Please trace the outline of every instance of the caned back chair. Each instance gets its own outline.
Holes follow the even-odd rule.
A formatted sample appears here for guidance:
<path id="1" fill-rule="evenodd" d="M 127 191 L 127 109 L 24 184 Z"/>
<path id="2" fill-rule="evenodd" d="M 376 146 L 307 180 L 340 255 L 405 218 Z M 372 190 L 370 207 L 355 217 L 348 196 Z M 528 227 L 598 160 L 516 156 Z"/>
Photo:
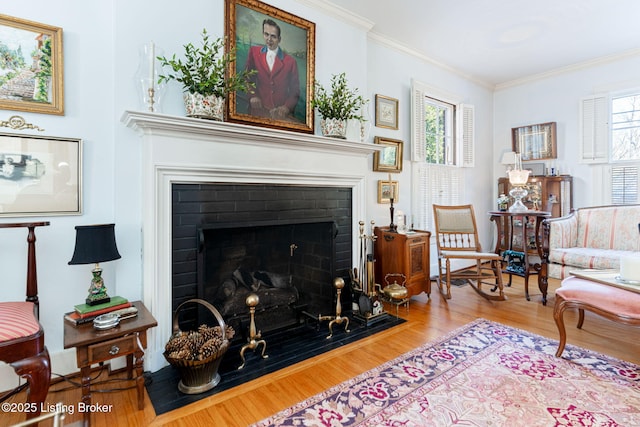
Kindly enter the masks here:
<path id="1" fill-rule="evenodd" d="M 451 281 L 459 279 L 467 281 L 475 291 L 485 298 L 492 300 L 505 300 L 501 271 L 502 267 L 500 255 L 492 252 L 483 252 L 479 239 L 473 206 L 469 205 L 448 206 L 442 205 L 433 205 L 438 257 L 438 287 L 447 299 L 451 299 Z M 472 261 L 474 265 L 457 270 L 453 270 L 451 263 L 453 260 Z M 489 294 L 482 289 L 486 283 L 493 288 Z M 443 283 L 447 287 L 443 289 Z M 497 289 L 498 293 L 494 293 Z"/>
<path id="2" fill-rule="evenodd" d="M 38 417 L 43 403 L 46 398 L 50 383 L 51 372 L 49 355 L 44 340 L 44 331 L 39 322 L 39 305 L 37 284 L 35 242 L 35 228 L 39 226 L 47 226 L 50 222 L 36 222 L 32 223 L 10 223 L 0 224 L 0 228 L 7 228 L 24 227 L 28 229 L 27 277 L 25 302 L 0 302 L 0 360 L 12 366 L 17 375 L 26 380 L 24 384 L 0 396 L 0 402 L 15 394 L 24 388 L 28 386 L 27 399 L 28 403 L 32 405 L 34 411 L 27 411 L 27 419 Z M 6 239 L 2 239 L 2 244 L 11 245 Z"/>

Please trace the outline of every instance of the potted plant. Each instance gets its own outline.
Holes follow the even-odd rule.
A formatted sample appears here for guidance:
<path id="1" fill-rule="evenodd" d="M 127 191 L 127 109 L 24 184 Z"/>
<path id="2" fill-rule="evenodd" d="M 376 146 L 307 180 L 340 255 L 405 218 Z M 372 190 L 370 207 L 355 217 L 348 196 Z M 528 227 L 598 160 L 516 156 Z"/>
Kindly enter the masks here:
<path id="1" fill-rule="evenodd" d="M 226 76 L 227 65 L 235 61 L 235 50 L 224 52 L 224 38 L 211 39 L 204 28 L 202 34 L 202 45 L 198 47 L 191 43 L 184 45 L 185 52 L 184 61 L 177 58 L 175 53 L 170 59 L 163 56 L 157 58 L 162 66 L 169 66 L 171 71 L 159 76 L 159 83 L 175 80 L 183 84 L 185 105 L 188 116 L 193 117 L 210 118 L 216 120 L 223 120 L 223 110 L 224 100 L 227 94 L 236 91 L 246 91 L 255 86 L 248 79 L 255 71 L 241 71 L 232 76 Z"/>
<path id="2" fill-rule="evenodd" d="M 316 108 L 321 117 L 321 126 L 322 134 L 326 136 L 342 138 L 346 138 L 346 128 L 347 120 L 354 119 L 362 122 L 366 120 L 362 114 L 362 107 L 369 101 L 359 94 L 357 88 L 353 89 L 349 88 L 345 72 L 337 75 L 333 75 L 331 79 L 331 86 L 329 90 L 324 88 L 319 82 L 315 81 L 315 96 L 312 102 L 312 106 Z"/>

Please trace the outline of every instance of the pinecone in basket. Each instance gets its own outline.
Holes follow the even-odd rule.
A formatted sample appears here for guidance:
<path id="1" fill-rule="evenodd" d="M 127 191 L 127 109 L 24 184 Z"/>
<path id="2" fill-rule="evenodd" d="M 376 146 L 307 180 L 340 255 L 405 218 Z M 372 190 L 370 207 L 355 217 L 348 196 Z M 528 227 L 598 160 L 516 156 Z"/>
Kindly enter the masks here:
<path id="1" fill-rule="evenodd" d="M 203 346 L 200 349 L 198 356 L 198 360 L 204 360 L 216 354 L 220 349 L 222 345 L 222 341 L 219 337 L 217 338 L 213 338 L 205 342 Z"/>
<path id="2" fill-rule="evenodd" d="M 188 338 L 188 334 L 184 332 L 181 332 L 174 334 L 166 344 L 165 349 L 167 353 L 171 354 L 179 351 L 183 349 L 187 344 Z"/>
<path id="3" fill-rule="evenodd" d="M 193 360 L 197 359 L 200 349 L 206 341 L 204 336 L 200 332 L 190 331 L 188 338 L 188 343 L 187 347 L 191 353 L 189 358 Z"/>
<path id="4" fill-rule="evenodd" d="M 181 332 L 174 334 L 166 344 L 165 349 L 168 357 L 175 359 L 194 360 L 203 360 L 208 358 L 219 351 L 224 341 L 222 335 L 220 326 L 210 327 L 205 324 L 199 326 L 197 331 Z M 235 334 L 235 330 L 230 326 L 226 326 L 226 338 L 231 339 Z"/>

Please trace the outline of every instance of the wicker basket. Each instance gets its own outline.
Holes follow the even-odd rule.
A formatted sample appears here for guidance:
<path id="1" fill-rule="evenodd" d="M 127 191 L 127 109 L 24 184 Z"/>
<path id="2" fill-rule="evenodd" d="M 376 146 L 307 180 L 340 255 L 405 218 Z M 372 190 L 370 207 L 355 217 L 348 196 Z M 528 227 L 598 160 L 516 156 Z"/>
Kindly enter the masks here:
<path id="1" fill-rule="evenodd" d="M 181 333 L 179 326 L 179 315 L 181 308 L 187 304 L 192 303 L 200 304 L 207 308 L 213 315 L 216 319 L 223 333 L 223 341 L 218 351 L 207 358 L 202 360 L 197 360 L 181 359 L 169 357 L 165 350 L 164 354 L 165 359 L 174 367 L 178 370 L 181 379 L 178 385 L 178 389 L 185 394 L 198 394 L 209 390 L 215 387 L 221 380 L 218 370 L 221 361 L 229 346 L 229 341 L 226 336 L 226 325 L 222 317 L 215 307 L 206 301 L 199 299 L 190 299 L 179 305 L 173 315 L 173 335 Z"/>

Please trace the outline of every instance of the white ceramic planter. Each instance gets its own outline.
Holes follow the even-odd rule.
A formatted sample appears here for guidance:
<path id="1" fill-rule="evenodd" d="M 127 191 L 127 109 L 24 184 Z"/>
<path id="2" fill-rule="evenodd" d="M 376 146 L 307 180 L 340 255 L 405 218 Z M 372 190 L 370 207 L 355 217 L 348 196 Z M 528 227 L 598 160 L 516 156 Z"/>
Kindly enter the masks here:
<path id="1" fill-rule="evenodd" d="M 347 121 L 345 120 L 329 118 L 330 119 L 322 118 L 321 121 L 321 131 L 323 136 L 346 139 L 347 125 Z"/>
<path id="2" fill-rule="evenodd" d="M 195 93 L 195 94 L 186 92 L 183 96 L 187 116 L 215 120 L 220 121 L 224 121 L 224 98 L 214 96 L 214 95 L 205 96 Z"/>

